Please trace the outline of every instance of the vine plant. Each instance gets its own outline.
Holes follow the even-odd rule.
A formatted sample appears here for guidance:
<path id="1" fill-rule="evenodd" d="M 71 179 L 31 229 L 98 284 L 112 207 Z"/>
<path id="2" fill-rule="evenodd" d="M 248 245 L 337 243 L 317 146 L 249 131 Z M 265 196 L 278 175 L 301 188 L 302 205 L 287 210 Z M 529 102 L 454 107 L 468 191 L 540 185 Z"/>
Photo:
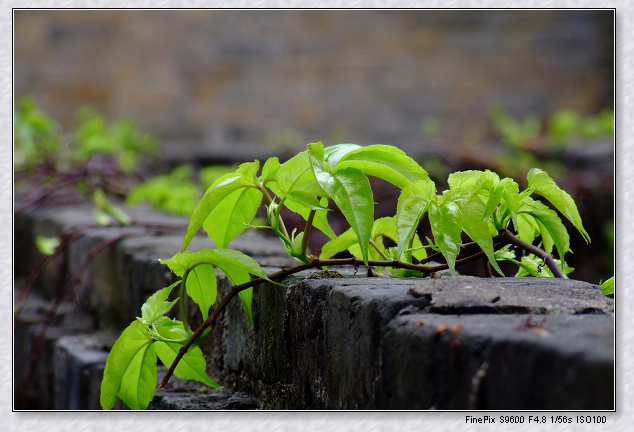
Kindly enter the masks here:
<path id="1" fill-rule="evenodd" d="M 198 380 L 213 387 L 221 387 L 206 374 L 206 364 L 198 343 L 214 329 L 218 317 L 235 296 L 240 297 L 248 319 L 251 323 L 252 286 L 268 281 L 278 284 L 284 277 L 307 269 L 346 265 L 367 267 L 369 276 L 386 272 L 398 277 L 427 276 L 446 268 L 454 275 L 458 266 L 480 258 L 503 276 L 498 261 L 508 260 L 519 266 L 518 275 L 565 277 L 572 269 L 565 264 L 565 254 L 570 251 L 569 235 L 557 212 L 543 202 L 532 197 L 538 195 L 544 198 L 576 228 L 586 241 L 590 241 L 572 197 L 559 188 L 546 172 L 534 168 L 528 173 L 528 187 L 520 193 L 517 182 L 488 171 L 465 171 L 451 174 L 448 179 L 449 189 L 440 194 L 425 170 L 402 151 L 393 146 L 342 144 L 326 147 L 319 141 L 282 164 L 274 157 L 267 160 L 260 169 L 259 161 L 241 164 L 235 171 L 218 178 L 207 191 L 193 212 L 183 240 L 182 251 L 162 261 L 180 280 L 156 292 L 142 306 L 141 315 L 123 331 L 109 354 L 101 387 L 101 407 L 110 410 L 118 397 L 132 409 L 146 409 L 156 390 L 157 356 L 169 369 L 159 387 L 164 386 L 173 374 L 183 379 Z M 298 265 L 268 275 L 255 260 L 239 251 L 228 249 L 229 243 L 251 224 L 263 201 L 267 211 L 268 228 L 277 235 Z M 368 176 L 378 177 L 401 189 L 395 216 L 375 220 L 373 196 Z M 190 328 L 184 311 L 185 297 L 190 297 L 199 306 L 204 322 L 195 331 Z M 341 211 L 351 227 L 337 236 L 328 223 L 327 214 L 332 203 Z M 302 215 L 306 222 L 304 230 L 288 232 L 280 213 L 283 207 Z M 312 229 L 319 229 L 330 238 L 318 256 L 310 255 L 306 247 Z M 186 249 L 202 227 L 217 246 L 195 252 Z M 216 268 L 224 273 L 234 286 L 221 302 L 217 302 Z M 419 239 L 416 229 L 425 216 L 429 220 L 433 238 Z M 181 321 L 166 316 L 179 301 Z M 167 301 L 176 286 L 181 293 L 176 300 Z M 332 258 L 343 250 L 350 252 L 351 258 Z M 462 243 L 463 232 L 472 240 Z"/>

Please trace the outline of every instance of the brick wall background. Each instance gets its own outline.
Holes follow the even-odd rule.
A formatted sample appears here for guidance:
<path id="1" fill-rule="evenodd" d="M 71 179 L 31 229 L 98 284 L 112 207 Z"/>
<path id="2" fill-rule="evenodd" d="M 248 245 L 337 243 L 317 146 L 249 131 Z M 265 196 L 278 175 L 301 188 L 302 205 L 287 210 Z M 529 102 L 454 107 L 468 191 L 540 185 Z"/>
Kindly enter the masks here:
<path id="1" fill-rule="evenodd" d="M 506 11 L 300 11 L 161 11 L 23 10 L 14 12 L 15 72 L 15 97 L 32 94 L 45 111 L 69 125 L 76 109 L 89 103 L 110 117 L 131 115 L 141 126 L 158 135 L 166 146 L 174 148 L 178 143 L 235 153 L 287 140 L 296 150 L 313 141 L 393 144 L 415 154 L 451 148 L 470 127 L 485 128 L 488 107 L 499 104 L 518 117 L 534 113 L 547 115 L 560 108 L 574 108 L 588 115 L 613 104 L 613 12 L 584 10 Z M 440 121 L 440 140 L 424 142 L 420 121 L 431 116 Z"/>

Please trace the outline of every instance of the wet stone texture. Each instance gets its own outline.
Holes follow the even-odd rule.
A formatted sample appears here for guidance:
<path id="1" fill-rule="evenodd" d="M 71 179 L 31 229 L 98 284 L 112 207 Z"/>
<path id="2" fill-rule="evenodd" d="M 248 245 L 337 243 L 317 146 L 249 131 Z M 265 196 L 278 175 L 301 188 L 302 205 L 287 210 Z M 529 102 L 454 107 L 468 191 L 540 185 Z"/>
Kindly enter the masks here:
<path id="1" fill-rule="evenodd" d="M 580 410 L 613 408 L 614 348 L 614 301 L 603 295 L 599 287 L 582 282 L 541 278 L 505 278 L 487 279 L 460 276 L 437 279 L 393 279 L 352 277 L 329 279 L 291 279 L 286 290 L 270 285 L 257 289 L 254 298 L 254 327 L 241 326 L 242 337 L 230 339 L 246 343 L 242 348 L 234 346 L 228 367 L 240 365 L 235 386 L 263 396 L 263 408 L 338 409 L 512 409 L 551 409 Z"/>

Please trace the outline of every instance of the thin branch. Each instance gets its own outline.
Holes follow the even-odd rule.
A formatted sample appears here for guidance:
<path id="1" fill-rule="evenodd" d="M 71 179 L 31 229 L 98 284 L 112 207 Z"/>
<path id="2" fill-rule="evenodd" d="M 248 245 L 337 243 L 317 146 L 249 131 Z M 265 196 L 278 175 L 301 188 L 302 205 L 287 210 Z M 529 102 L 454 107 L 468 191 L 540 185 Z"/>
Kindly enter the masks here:
<path id="1" fill-rule="evenodd" d="M 565 278 L 565 276 L 556 264 L 553 256 L 547 253 L 541 249 L 518 238 L 505 229 L 499 232 L 502 236 L 501 240 L 506 243 L 519 247 L 537 256 L 543 260 L 556 278 Z"/>

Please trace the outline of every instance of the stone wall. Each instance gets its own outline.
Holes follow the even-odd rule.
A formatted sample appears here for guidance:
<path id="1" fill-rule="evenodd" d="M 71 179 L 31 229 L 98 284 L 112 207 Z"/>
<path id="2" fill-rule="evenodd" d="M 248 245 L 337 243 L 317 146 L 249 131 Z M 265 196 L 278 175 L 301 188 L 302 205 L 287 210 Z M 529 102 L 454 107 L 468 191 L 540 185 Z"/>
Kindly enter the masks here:
<path id="1" fill-rule="evenodd" d="M 364 145 L 378 142 L 400 146 L 413 155 L 450 148 L 469 127 L 480 127 L 487 121 L 487 108 L 499 103 L 513 115 L 548 114 L 564 106 L 590 114 L 613 104 L 613 11 L 569 10 L 516 11 L 432 10 L 398 11 L 220 11 L 19 10 L 14 12 L 15 70 L 15 96 L 33 94 L 47 112 L 69 124 L 76 109 L 88 103 L 112 117 L 129 115 L 165 141 L 180 153 L 187 142 L 196 151 L 219 158 L 251 154 L 287 145 L 302 150 L 306 143 L 322 139 L 325 143 L 352 142 Z M 429 116 L 440 120 L 441 141 L 424 142 L 420 122 Z"/>

